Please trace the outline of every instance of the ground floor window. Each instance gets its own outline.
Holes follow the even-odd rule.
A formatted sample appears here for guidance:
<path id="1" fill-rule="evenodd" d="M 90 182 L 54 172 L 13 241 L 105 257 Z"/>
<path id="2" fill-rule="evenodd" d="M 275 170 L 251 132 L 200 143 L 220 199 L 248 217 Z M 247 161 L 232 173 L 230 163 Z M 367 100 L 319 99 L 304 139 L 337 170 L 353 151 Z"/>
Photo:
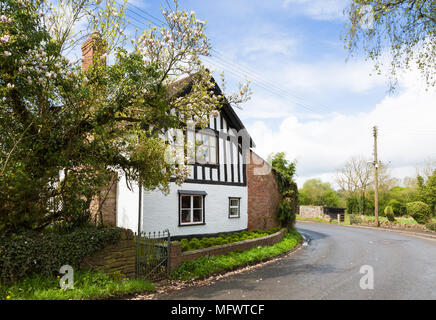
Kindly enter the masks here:
<path id="1" fill-rule="evenodd" d="M 206 193 L 202 192 L 198 192 L 190 194 L 185 191 L 179 192 L 180 207 L 179 214 L 179 225 L 187 225 L 204 224 L 205 207 L 204 203 Z"/>
<path id="2" fill-rule="evenodd" d="M 229 218 L 239 218 L 240 216 L 240 198 L 230 197 L 229 198 Z"/>

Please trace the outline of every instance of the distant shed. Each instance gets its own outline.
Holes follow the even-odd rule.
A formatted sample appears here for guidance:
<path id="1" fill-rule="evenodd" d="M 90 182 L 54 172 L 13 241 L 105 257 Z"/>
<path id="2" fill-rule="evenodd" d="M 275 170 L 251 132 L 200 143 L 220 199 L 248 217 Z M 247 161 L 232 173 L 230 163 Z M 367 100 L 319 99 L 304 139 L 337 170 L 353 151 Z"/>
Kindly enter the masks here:
<path id="1" fill-rule="evenodd" d="M 299 216 L 306 218 L 319 218 L 324 219 L 329 221 L 332 220 L 337 220 L 344 223 L 345 213 L 345 208 L 330 207 L 324 206 L 299 206 Z"/>

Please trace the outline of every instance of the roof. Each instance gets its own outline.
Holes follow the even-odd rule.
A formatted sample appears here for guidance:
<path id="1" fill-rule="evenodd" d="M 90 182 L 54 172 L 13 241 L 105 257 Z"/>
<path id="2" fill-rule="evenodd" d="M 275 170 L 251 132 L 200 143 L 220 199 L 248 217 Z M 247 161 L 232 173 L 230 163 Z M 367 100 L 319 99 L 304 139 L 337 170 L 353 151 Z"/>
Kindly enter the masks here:
<path id="1" fill-rule="evenodd" d="M 220 95 L 224 97 L 224 102 L 220 110 L 220 111 L 224 116 L 226 120 L 233 129 L 234 127 L 237 131 L 244 130 L 246 131 L 250 140 L 250 148 L 255 147 L 255 144 L 242 122 L 230 104 L 220 88 L 212 76 L 212 80 L 215 85 L 215 89 L 214 87 L 215 94 Z M 187 77 L 181 79 L 171 84 L 168 89 L 170 95 L 182 95 L 186 94 L 191 90 L 192 86 L 192 80 L 196 73 Z"/>

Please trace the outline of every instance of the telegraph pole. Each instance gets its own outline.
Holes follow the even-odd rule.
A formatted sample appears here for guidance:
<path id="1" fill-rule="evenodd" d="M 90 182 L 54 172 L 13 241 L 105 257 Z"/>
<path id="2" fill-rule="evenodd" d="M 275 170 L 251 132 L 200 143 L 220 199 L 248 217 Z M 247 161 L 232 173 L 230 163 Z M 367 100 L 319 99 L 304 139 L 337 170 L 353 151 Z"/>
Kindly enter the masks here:
<path id="1" fill-rule="evenodd" d="M 374 143 L 374 163 L 373 161 L 374 167 L 374 185 L 375 189 L 374 198 L 375 203 L 374 208 L 375 212 L 375 222 L 377 227 L 379 226 L 378 211 L 378 168 L 377 147 L 377 128 L 375 125 L 373 129 Z"/>

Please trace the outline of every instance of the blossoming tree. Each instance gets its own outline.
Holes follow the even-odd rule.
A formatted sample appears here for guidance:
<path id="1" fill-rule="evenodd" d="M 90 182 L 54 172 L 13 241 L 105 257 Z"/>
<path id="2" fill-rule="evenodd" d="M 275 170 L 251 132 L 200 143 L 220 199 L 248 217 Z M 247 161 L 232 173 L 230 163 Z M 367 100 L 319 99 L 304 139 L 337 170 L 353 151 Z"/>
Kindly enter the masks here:
<path id="1" fill-rule="evenodd" d="M 0 232 L 12 232 L 21 229 L 40 229 L 52 223 L 60 221 L 78 225 L 89 220 L 89 203 L 111 179 L 113 170 L 123 172 L 129 181 L 138 181 L 147 189 L 168 190 L 170 178 L 175 175 L 181 181 L 188 175 L 184 159 L 174 162 L 165 161 L 166 149 L 164 134 L 169 128 L 181 128 L 189 120 L 194 120 L 197 127 L 205 126 L 210 115 L 216 115 L 223 98 L 214 93 L 215 84 L 209 71 L 202 65 L 200 55 L 209 55 L 210 45 L 205 33 L 205 23 L 197 19 L 195 14 L 179 10 L 175 1 L 176 10 L 162 13 L 166 23 L 159 29 L 151 26 L 141 34 L 130 39 L 132 49 L 128 51 L 127 21 L 125 15 L 125 5 L 117 5 L 116 0 L 60 0 L 55 5 L 43 0 L 2 0 L 0 9 Z M 90 36 L 95 50 L 92 65 L 82 71 L 80 61 L 70 62 L 66 56 Z M 239 93 L 231 96 L 230 103 L 238 104 L 248 99 L 251 91 L 243 84 Z M 190 90 L 186 90 L 180 78 L 188 78 Z M 106 63 L 109 57 L 113 63 Z"/>

